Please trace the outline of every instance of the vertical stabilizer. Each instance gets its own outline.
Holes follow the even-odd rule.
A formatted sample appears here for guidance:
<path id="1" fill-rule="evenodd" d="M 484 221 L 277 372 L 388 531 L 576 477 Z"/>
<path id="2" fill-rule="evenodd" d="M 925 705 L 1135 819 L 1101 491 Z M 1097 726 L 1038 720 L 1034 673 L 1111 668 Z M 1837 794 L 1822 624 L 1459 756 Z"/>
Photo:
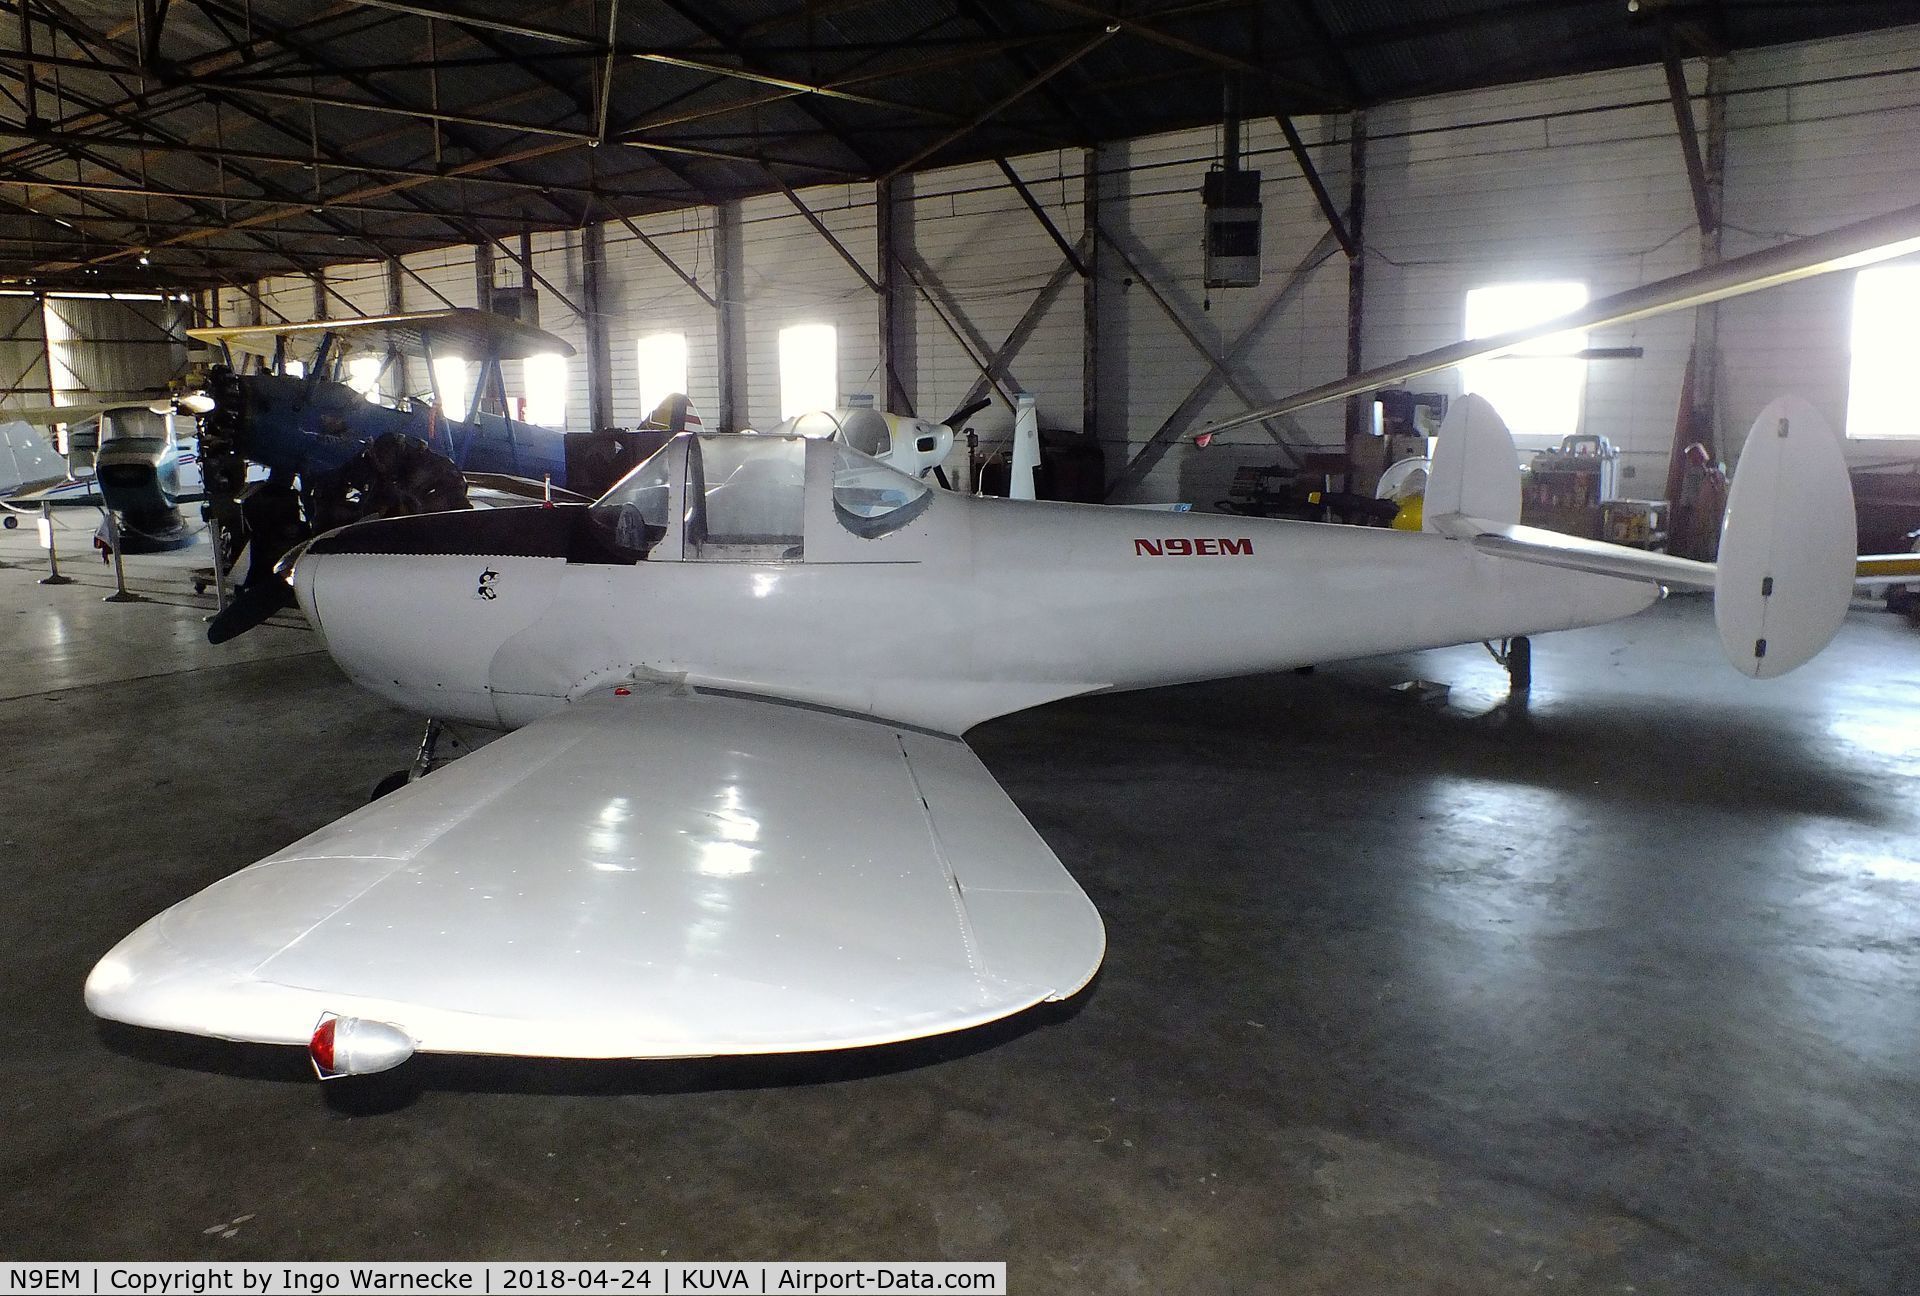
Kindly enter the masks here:
<path id="1" fill-rule="evenodd" d="M 1818 653 L 1837 631 L 1851 602 L 1857 541 L 1852 490 L 1840 443 L 1823 418 L 1803 399 L 1785 396 L 1769 405 L 1756 421 L 1743 448 L 1728 499 L 1715 580 L 1715 617 L 1725 653 L 1736 668 L 1759 679 L 1782 675 Z"/>
<path id="2" fill-rule="evenodd" d="M 1521 497 L 1518 452 L 1507 428 L 1489 401 L 1470 393 L 1454 401 L 1437 434 L 1438 444 L 1432 460 L 1424 501 L 1423 529 L 1432 532 L 1449 533 L 1448 518 L 1465 517 L 1480 523 L 1511 525 L 1520 521 Z"/>
<path id="3" fill-rule="evenodd" d="M 38 431 L 23 421 L 0 422 L 0 494 L 10 491 L 28 483 L 57 481 L 67 476 L 67 464 Z"/>
<path id="4" fill-rule="evenodd" d="M 1031 393 L 1021 392 L 1018 396 L 1010 457 L 1009 498 L 1031 500 L 1037 498 L 1035 474 L 1039 464 L 1039 442 L 1036 400 Z"/>

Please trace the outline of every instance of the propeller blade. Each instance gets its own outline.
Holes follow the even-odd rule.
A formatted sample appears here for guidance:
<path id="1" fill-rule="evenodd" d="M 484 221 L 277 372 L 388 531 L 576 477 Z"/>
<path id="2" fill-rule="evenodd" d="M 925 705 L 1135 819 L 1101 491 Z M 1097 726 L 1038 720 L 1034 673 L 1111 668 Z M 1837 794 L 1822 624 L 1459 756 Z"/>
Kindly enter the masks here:
<path id="1" fill-rule="evenodd" d="M 284 579 L 276 575 L 238 588 L 225 610 L 216 615 L 208 625 L 207 636 L 210 643 L 219 644 L 227 642 L 263 623 L 276 612 L 296 606 L 295 593 Z"/>
<path id="2" fill-rule="evenodd" d="M 1533 341 L 1564 331 L 1607 327 L 1711 303 L 1816 276 L 1870 265 L 1920 250 L 1920 204 L 1631 289 L 1590 303 L 1578 311 L 1518 331 L 1462 341 L 1295 393 L 1275 403 L 1210 425 L 1207 432 L 1218 433 L 1474 361 L 1506 354 Z"/>
<path id="3" fill-rule="evenodd" d="M 989 394 L 962 406 L 942 421 L 942 425 L 957 431 L 963 422 L 992 404 L 993 397 Z"/>

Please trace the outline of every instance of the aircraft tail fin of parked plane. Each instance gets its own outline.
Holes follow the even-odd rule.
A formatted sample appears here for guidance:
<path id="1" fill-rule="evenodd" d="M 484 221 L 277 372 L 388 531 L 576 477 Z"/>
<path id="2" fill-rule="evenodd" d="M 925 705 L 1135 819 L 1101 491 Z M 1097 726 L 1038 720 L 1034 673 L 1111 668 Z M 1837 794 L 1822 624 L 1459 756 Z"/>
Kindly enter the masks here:
<path id="1" fill-rule="evenodd" d="M 1470 395 L 1455 403 L 1440 431 L 1426 498 L 1424 529 L 1470 543 L 1478 550 L 1498 557 L 1661 583 L 1672 588 L 1713 592 L 1722 649 L 1735 667 L 1753 678 L 1771 678 L 1785 673 L 1819 653 L 1838 629 L 1850 600 L 1855 562 L 1855 521 L 1850 483 L 1840 445 L 1823 418 L 1805 401 L 1787 396 L 1770 404 L 1755 421 L 1739 460 L 1727 508 L 1717 563 L 1704 563 L 1520 525 L 1518 453 L 1504 424 L 1486 400 Z"/>

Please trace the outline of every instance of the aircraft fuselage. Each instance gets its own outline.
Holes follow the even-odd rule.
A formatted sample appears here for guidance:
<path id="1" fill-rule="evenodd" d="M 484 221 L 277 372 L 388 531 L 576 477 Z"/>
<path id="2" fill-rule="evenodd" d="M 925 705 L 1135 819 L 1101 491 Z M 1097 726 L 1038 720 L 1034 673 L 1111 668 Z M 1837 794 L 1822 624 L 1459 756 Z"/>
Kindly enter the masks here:
<path id="1" fill-rule="evenodd" d="M 777 696 L 955 733 L 992 717 L 1075 695 L 1273 671 L 1325 661 L 1597 624 L 1642 610 L 1659 596 L 1654 584 L 1501 561 L 1439 536 L 1321 524 L 936 494 L 908 528 L 868 541 L 839 530 L 831 513 L 809 501 L 804 551 L 799 557 L 734 559 L 661 546 L 642 561 L 613 561 L 584 542 L 589 506 L 430 515 L 350 527 L 315 542 L 294 569 L 298 599 L 335 658 L 356 682 L 404 707 L 433 716 L 513 729 L 587 694 L 630 679 L 683 678 L 688 684 Z"/>

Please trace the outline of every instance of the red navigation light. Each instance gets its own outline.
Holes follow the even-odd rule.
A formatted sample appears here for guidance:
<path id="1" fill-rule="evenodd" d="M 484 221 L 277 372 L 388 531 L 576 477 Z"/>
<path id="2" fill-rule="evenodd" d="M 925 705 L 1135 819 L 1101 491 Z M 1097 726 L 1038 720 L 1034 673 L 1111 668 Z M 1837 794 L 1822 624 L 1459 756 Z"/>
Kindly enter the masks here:
<path id="1" fill-rule="evenodd" d="M 416 1043 L 405 1031 L 393 1024 L 327 1013 L 323 1015 L 310 1038 L 309 1055 L 317 1076 L 323 1080 L 374 1073 L 394 1068 L 411 1057 Z"/>
<path id="2" fill-rule="evenodd" d="M 323 1079 L 337 1073 L 335 1069 L 335 1043 L 338 1018 L 330 1013 L 323 1018 L 312 1034 L 309 1045 L 309 1054 L 316 1071 Z"/>

